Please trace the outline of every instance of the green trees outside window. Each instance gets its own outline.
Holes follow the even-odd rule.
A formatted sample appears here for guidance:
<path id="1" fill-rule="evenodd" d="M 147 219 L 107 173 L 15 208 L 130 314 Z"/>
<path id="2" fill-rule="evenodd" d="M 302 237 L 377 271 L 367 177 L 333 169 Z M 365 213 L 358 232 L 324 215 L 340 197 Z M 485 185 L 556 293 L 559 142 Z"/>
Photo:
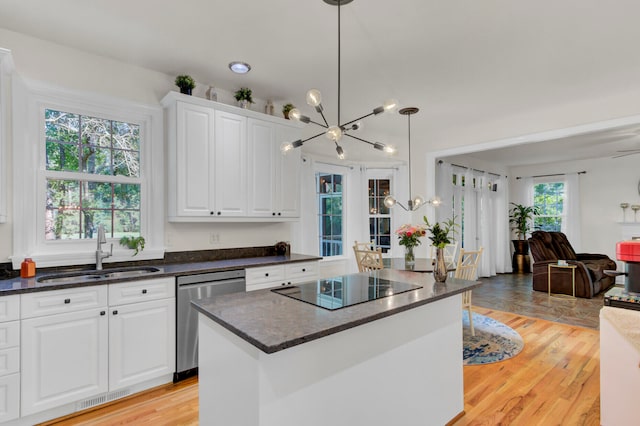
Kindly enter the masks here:
<path id="1" fill-rule="evenodd" d="M 45 109 L 46 170 L 45 240 L 93 238 L 99 224 L 103 224 L 109 237 L 137 236 L 140 232 L 140 125 L 60 111 Z"/>
<path id="2" fill-rule="evenodd" d="M 564 214 L 565 188 L 564 182 L 552 182 L 550 183 L 542 183 L 534 185 L 534 206 L 538 209 L 538 213 L 534 218 L 534 229 L 547 231 L 551 232 L 555 231 L 560 233 Z"/>

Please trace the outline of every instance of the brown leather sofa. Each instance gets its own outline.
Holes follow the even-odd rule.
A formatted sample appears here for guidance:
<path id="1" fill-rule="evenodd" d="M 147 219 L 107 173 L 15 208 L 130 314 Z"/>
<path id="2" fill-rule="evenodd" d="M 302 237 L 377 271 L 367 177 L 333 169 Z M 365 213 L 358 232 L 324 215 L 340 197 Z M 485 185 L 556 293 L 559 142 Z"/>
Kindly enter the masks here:
<path id="1" fill-rule="evenodd" d="M 575 276 L 575 293 L 576 297 L 590 298 L 607 289 L 614 284 L 616 278 L 604 275 L 604 270 L 615 270 L 618 265 L 606 255 L 583 253 L 575 253 L 565 234 L 558 232 L 535 231 L 529 239 L 530 250 L 534 260 L 533 269 L 533 290 L 548 292 L 548 263 L 557 264 L 558 260 L 566 260 L 568 264 L 576 265 Z M 572 275 L 570 269 L 551 268 L 551 292 L 572 295 Z"/>

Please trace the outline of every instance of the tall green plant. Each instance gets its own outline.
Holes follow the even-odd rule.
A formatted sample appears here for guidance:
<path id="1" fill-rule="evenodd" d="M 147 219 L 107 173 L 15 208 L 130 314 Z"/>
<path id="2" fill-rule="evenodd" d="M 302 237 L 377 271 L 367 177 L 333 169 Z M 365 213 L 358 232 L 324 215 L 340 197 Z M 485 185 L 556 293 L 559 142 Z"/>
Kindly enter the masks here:
<path id="1" fill-rule="evenodd" d="M 513 230 L 520 240 L 524 240 L 531 229 L 530 223 L 533 219 L 533 216 L 539 214 L 539 209 L 535 206 L 526 206 L 512 202 L 513 207 L 511 208 L 509 213 L 511 228 Z"/>

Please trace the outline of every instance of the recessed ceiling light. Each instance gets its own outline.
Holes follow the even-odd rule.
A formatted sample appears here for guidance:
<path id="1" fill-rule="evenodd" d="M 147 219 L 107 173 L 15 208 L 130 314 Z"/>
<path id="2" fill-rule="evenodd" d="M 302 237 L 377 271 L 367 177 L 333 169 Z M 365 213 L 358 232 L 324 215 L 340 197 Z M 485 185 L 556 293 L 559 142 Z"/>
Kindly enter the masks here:
<path id="1" fill-rule="evenodd" d="M 229 64 L 229 68 L 235 73 L 241 74 L 245 74 L 251 70 L 251 66 L 248 64 L 244 62 L 238 61 L 234 61 Z"/>

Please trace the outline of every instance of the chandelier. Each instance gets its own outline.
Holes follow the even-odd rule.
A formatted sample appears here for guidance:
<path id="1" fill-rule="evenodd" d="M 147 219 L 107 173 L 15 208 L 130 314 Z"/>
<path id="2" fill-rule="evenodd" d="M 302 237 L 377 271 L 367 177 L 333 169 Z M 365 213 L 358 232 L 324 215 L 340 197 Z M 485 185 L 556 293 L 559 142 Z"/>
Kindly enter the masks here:
<path id="1" fill-rule="evenodd" d="M 392 196 L 390 194 L 383 200 L 386 207 L 390 208 L 397 204 L 406 211 L 415 211 L 423 205 L 427 203 L 431 204 L 438 207 L 441 203 L 440 198 L 436 197 L 429 200 L 425 203 L 425 200 L 420 196 L 408 199 L 406 207 L 399 202 Z M 408 122 L 408 169 L 409 191 L 410 198 L 412 193 L 411 182 L 411 116 L 419 111 L 419 109 L 415 107 L 408 107 L 399 110 L 399 113 L 407 116 Z"/>
<path id="2" fill-rule="evenodd" d="M 393 112 L 397 106 L 397 101 L 393 99 L 386 100 L 382 106 L 377 107 L 369 113 L 355 119 L 341 123 L 341 100 L 340 96 L 341 90 L 341 54 L 340 31 L 341 23 L 340 12 L 341 6 L 352 2 L 354 0 L 322 0 L 326 3 L 333 6 L 338 6 L 338 91 L 337 108 L 338 124 L 330 126 L 324 114 L 324 109 L 322 105 L 322 97 L 320 91 L 316 89 L 310 89 L 306 95 L 306 100 L 307 104 L 315 108 L 316 112 L 320 114 L 323 122 L 322 123 L 311 120 L 308 116 L 303 115 L 297 108 L 293 108 L 289 113 L 289 118 L 302 122 L 306 124 L 312 123 L 326 130 L 303 140 L 299 139 L 293 142 L 283 142 L 281 146 L 282 153 L 285 154 L 291 150 L 300 147 L 306 142 L 323 135 L 334 143 L 336 152 L 339 159 L 344 159 L 345 155 L 344 150 L 339 143 L 344 135 L 364 143 L 371 145 L 373 148 L 390 154 L 395 152 L 395 147 L 378 142 L 371 142 L 348 133 L 357 130 L 362 126 L 360 120 L 373 115 L 377 115 L 386 112 Z"/>

